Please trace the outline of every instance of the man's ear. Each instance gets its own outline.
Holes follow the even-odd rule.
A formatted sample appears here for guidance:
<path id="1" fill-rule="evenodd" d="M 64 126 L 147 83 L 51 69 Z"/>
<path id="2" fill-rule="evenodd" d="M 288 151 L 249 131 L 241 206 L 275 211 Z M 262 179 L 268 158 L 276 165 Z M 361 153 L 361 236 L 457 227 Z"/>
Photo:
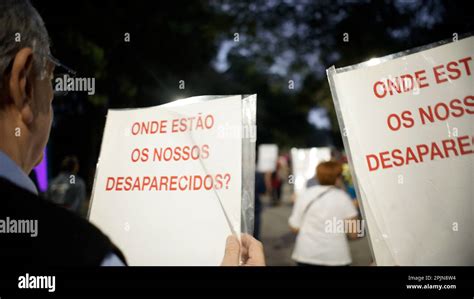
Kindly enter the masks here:
<path id="1" fill-rule="evenodd" d="M 9 78 L 9 95 L 17 109 L 20 111 L 22 119 L 27 125 L 31 124 L 33 120 L 32 99 L 33 95 L 31 77 L 32 79 L 33 65 L 33 52 L 31 48 L 26 47 L 18 51 L 13 60 L 12 66 Z"/>

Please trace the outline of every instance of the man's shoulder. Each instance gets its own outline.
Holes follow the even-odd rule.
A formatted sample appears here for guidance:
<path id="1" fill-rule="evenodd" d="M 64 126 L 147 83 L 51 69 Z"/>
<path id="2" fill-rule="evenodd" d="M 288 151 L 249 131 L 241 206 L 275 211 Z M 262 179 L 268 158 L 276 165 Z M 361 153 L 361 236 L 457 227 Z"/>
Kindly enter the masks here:
<path id="1" fill-rule="evenodd" d="M 61 207 L 42 199 L 37 195 L 17 186 L 6 179 L 0 178 L 0 193 L 2 196 L 2 200 L 0 201 L 0 205 L 3 209 L 2 214 L 7 212 L 16 215 L 28 216 L 30 214 L 36 217 L 42 217 L 42 213 L 46 212 L 52 216 L 64 218 L 69 222 L 73 221 L 77 222 L 81 222 L 86 220 L 79 219 L 72 213 Z"/>

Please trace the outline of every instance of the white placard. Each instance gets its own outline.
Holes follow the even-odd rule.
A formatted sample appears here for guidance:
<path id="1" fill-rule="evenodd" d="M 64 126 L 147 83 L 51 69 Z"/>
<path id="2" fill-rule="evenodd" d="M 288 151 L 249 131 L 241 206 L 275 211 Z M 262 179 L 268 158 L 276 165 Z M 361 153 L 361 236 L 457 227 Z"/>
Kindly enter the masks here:
<path id="1" fill-rule="evenodd" d="M 323 161 L 327 161 L 331 159 L 331 152 L 330 148 L 326 147 L 316 148 L 301 149 L 293 148 L 291 150 L 292 166 L 292 170 L 294 178 L 294 191 L 296 195 L 299 195 L 307 189 L 306 185 L 309 180 L 315 177 L 317 165 Z"/>
<path id="2" fill-rule="evenodd" d="M 276 170 L 278 155 L 278 146 L 275 144 L 261 144 L 258 148 L 258 155 L 257 170 L 262 173 L 267 172 L 273 172 Z"/>
<path id="3" fill-rule="evenodd" d="M 208 101 L 195 101 L 188 99 L 176 103 L 148 108 L 117 110 L 109 110 L 106 123 L 96 177 L 90 214 L 90 220 L 109 236 L 125 255 L 129 265 L 219 265 L 224 253 L 226 237 L 234 231 L 239 233 L 241 224 L 242 148 L 242 103 L 241 96 L 230 96 Z M 234 129 L 223 135 L 222 127 Z"/>
<path id="4" fill-rule="evenodd" d="M 327 70 L 342 133 L 345 137 L 345 146 L 350 158 L 369 231 L 373 251 L 378 265 L 474 265 L 474 61 L 474 36 L 459 41 L 416 49 L 409 54 L 405 53 L 379 59 L 373 59 L 361 65 L 335 70 Z"/>

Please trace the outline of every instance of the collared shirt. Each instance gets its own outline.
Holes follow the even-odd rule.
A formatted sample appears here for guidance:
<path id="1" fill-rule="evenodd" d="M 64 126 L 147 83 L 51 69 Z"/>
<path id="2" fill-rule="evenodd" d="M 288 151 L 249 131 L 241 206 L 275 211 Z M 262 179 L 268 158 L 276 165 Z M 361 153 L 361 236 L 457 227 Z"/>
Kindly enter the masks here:
<path id="1" fill-rule="evenodd" d="M 28 176 L 7 154 L 0 150 L 0 177 L 4 178 L 17 186 L 30 192 L 38 196 L 38 191 L 32 180 Z M 103 261 L 102 260 L 101 266 L 124 266 L 124 264 L 113 252 L 107 254 Z"/>
<path id="2" fill-rule="evenodd" d="M 26 190 L 38 196 L 38 190 L 33 182 L 28 176 L 10 157 L 0 150 L 0 177 L 4 178 L 14 184 L 21 188 Z"/>

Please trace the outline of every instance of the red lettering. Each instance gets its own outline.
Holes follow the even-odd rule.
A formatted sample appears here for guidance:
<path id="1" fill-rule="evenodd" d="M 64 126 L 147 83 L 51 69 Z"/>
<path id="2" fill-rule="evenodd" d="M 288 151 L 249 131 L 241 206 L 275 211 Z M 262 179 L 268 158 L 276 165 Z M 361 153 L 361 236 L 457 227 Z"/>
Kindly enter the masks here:
<path id="1" fill-rule="evenodd" d="M 466 73 L 469 77 L 471 74 L 470 68 L 468 62 L 472 60 L 472 57 L 466 57 L 464 58 L 459 60 L 460 63 L 464 64 L 466 72 Z"/>
<path id="2" fill-rule="evenodd" d="M 115 183 L 115 179 L 113 177 L 109 177 L 107 178 L 106 187 L 106 191 L 111 191 L 114 187 Z M 112 184 L 109 184 L 110 183 Z"/>
<path id="3" fill-rule="evenodd" d="M 421 144 L 416 146 L 417 152 L 420 159 L 420 162 L 423 162 L 423 156 L 427 155 L 429 153 L 429 149 L 427 145 L 423 144 Z"/>
<path id="4" fill-rule="evenodd" d="M 385 97 L 385 96 L 387 92 L 384 83 L 382 81 L 378 81 L 373 85 L 374 94 L 377 98 L 381 98 Z M 380 86 L 382 87 L 382 92 L 384 93 L 379 93 L 377 87 Z"/>
<path id="5" fill-rule="evenodd" d="M 459 156 L 458 155 L 456 148 L 456 145 L 454 141 L 455 140 L 447 139 L 442 141 L 443 146 L 446 157 L 449 157 L 449 151 L 453 151 L 455 155 L 455 156 Z"/>
<path id="6" fill-rule="evenodd" d="M 463 102 L 465 106 L 474 108 L 474 96 L 468 95 L 470 96 L 466 96 L 463 100 Z M 466 107 L 466 112 L 469 114 L 474 114 L 474 109 L 467 109 Z"/>
<path id="7" fill-rule="evenodd" d="M 168 177 L 166 176 L 161 176 L 160 179 L 160 188 L 159 186 L 160 190 L 168 191 L 166 190 L 168 190 Z"/>
<path id="8" fill-rule="evenodd" d="M 368 166 L 369 171 L 373 171 L 378 169 L 379 168 L 379 164 L 378 157 L 376 155 L 372 154 L 366 156 L 366 159 Z M 375 158 L 375 165 L 373 166 L 371 162 L 371 159 L 373 162 Z"/>
<path id="9" fill-rule="evenodd" d="M 431 148 L 431 160 L 434 160 L 436 156 L 438 156 L 442 159 L 444 159 L 444 157 L 440 149 L 436 143 L 434 142 L 433 141 Z"/>
<path id="10" fill-rule="evenodd" d="M 391 154 L 387 151 L 380 153 L 380 159 L 382 166 L 383 169 L 394 167 L 392 165 L 388 163 L 390 160 L 389 154 Z"/>
<path id="11" fill-rule="evenodd" d="M 416 157 L 413 151 L 410 147 L 407 147 L 406 152 L 406 165 L 410 165 L 409 164 L 412 159 L 415 163 L 419 163 L 419 162 Z"/>
<path id="12" fill-rule="evenodd" d="M 448 117 L 449 119 L 449 108 L 445 103 L 441 102 L 437 104 L 436 104 L 434 108 L 435 114 L 438 120 L 446 120 Z M 444 109 L 440 109 L 441 106 Z"/>
<path id="13" fill-rule="evenodd" d="M 172 191 L 176 191 L 177 189 L 176 184 L 177 186 L 177 181 L 178 177 L 176 176 L 171 176 L 170 179 L 170 183 L 169 190 Z"/>
<path id="14" fill-rule="evenodd" d="M 447 71 L 450 72 L 450 73 L 448 76 L 449 78 L 453 80 L 458 79 L 461 75 L 461 71 L 458 69 L 457 68 L 458 65 L 457 62 L 453 61 L 451 62 L 449 62 L 446 67 Z M 451 73 L 454 73 L 457 75 L 452 75 Z"/>
<path id="15" fill-rule="evenodd" d="M 468 147 L 472 145 L 469 141 L 470 138 L 471 140 L 471 136 L 461 136 L 463 137 L 458 137 L 457 140 L 459 145 L 460 153 L 461 155 L 465 155 L 474 153 L 474 150 L 470 149 L 471 150 L 465 150 L 465 147 Z M 467 142 L 462 142 L 465 140 L 467 140 Z"/>
<path id="16" fill-rule="evenodd" d="M 439 84 L 448 81 L 446 78 L 439 78 L 446 73 L 443 72 L 443 71 L 438 72 L 438 68 L 439 69 L 443 68 L 443 65 L 440 65 L 435 67 L 434 66 L 433 70 L 435 78 L 436 83 Z"/>
<path id="17" fill-rule="evenodd" d="M 116 180 L 116 185 L 115 190 L 118 191 L 122 191 L 122 187 L 124 179 L 124 177 L 117 177 Z"/>
<path id="18" fill-rule="evenodd" d="M 426 71 L 425 70 L 421 70 L 414 73 L 415 75 L 416 81 L 420 89 L 423 88 L 427 87 L 430 85 L 427 83 L 422 83 L 427 79 L 426 75 Z"/>
<path id="19" fill-rule="evenodd" d="M 387 124 L 390 130 L 395 131 L 399 130 L 401 126 L 401 122 L 399 116 L 396 114 L 390 114 L 387 119 Z M 394 126 L 392 123 L 393 118 L 394 119 L 396 123 Z"/>

